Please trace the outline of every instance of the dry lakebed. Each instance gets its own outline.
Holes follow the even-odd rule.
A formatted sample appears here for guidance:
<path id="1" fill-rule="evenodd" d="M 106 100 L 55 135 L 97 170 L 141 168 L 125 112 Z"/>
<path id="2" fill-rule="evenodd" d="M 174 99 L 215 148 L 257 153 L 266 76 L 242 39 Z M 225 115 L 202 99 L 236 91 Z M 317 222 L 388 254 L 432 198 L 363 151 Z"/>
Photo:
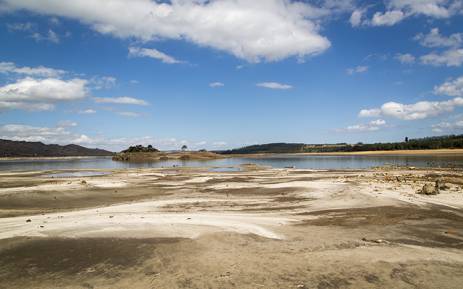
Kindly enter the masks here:
<path id="1" fill-rule="evenodd" d="M 458 169 L 424 169 L 401 167 L 387 167 L 362 170 L 325 170 L 275 169 L 248 165 L 237 171 L 212 171 L 208 168 L 160 168 L 101 171 L 97 173 L 58 171 L 0 172 L 0 288 L 271 288 L 423 288 L 456 289 L 463 288 L 463 171 Z"/>

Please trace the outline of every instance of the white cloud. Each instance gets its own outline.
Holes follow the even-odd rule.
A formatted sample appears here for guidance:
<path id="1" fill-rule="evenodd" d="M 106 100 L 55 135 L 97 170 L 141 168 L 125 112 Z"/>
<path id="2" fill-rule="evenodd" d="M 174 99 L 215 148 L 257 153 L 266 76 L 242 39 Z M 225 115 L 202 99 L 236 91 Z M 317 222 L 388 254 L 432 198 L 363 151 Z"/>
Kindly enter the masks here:
<path id="1" fill-rule="evenodd" d="M 48 144 L 59 144 L 64 145 L 73 143 L 89 147 L 97 147 L 107 149 L 113 151 L 119 151 L 133 145 L 141 144 L 146 146 L 150 144 L 159 149 L 166 150 L 179 149 L 184 144 L 193 149 L 200 149 L 208 146 L 203 142 L 180 140 L 173 138 L 157 138 L 150 136 L 146 136 L 136 137 L 138 136 L 120 138 L 114 137 L 109 137 L 102 135 L 90 135 L 86 133 L 73 131 L 76 129 L 72 122 L 66 122 L 53 127 L 44 127 L 19 124 L 10 124 L 0 125 L 0 139 L 6 139 L 20 141 L 39 141 Z M 220 147 L 227 144 L 224 142 L 215 142 L 209 147 Z"/>
<path id="2" fill-rule="evenodd" d="M 367 66 L 358 66 L 356 67 L 347 69 L 346 72 L 349 75 L 353 75 L 357 73 L 363 73 L 368 71 L 369 67 Z"/>
<path id="3" fill-rule="evenodd" d="M 339 130 L 341 131 L 354 132 L 366 132 L 377 131 L 383 128 L 387 125 L 386 121 L 382 119 L 378 119 L 365 124 L 358 124 L 350 126 L 344 129 Z"/>
<path id="4" fill-rule="evenodd" d="M 84 109 L 86 110 L 81 110 L 77 112 L 80 114 L 95 114 L 96 112 L 96 110 L 92 109 Z"/>
<path id="5" fill-rule="evenodd" d="M 432 131 L 440 133 L 446 131 L 450 131 L 463 130 L 463 120 L 456 120 L 458 121 L 450 122 L 441 122 L 432 126 Z"/>
<path id="6" fill-rule="evenodd" d="M 109 89 L 114 87 L 115 85 L 116 87 L 117 80 L 115 77 L 109 76 L 104 76 L 102 77 L 93 77 L 90 81 L 91 85 L 92 83 L 92 88 L 97 90 L 104 89 Z"/>
<path id="7" fill-rule="evenodd" d="M 123 97 L 116 97 L 112 98 L 100 97 L 96 97 L 94 98 L 95 102 L 100 103 L 123 104 L 136 105 L 141 105 L 145 106 L 149 103 L 145 101 L 144 100 L 126 96 Z"/>
<path id="8" fill-rule="evenodd" d="M 452 13 L 457 11 L 452 11 L 454 7 L 452 4 L 458 1 L 440 0 L 389 0 L 388 6 L 392 9 L 400 9 L 411 15 L 419 15 L 419 14 L 435 18 L 446 18 L 450 17 Z"/>
<path id="9" fill-rule="evenodd" d="M 47 41 L 56 44 L 60 43 L 60 38 L 58 34 L 51 29 L 50 28 L 46 34 L 42 34 L 38 32 L 35 32 L 31 34 L 31 38 L 32 38 L 38 42 L 45 41 Z"/>
<path id="10" fill-rule="evenodd" d="M 139 117 L 140 115 L 139 113 L 127 111 L 122 111 L 124 112 L 118 112 L 117 114 L 121 116 L 128 117 Z"/>
<path id="11" fill-rule="evenodd" d="M 376 12 L 373 16 L 372 20 L 371 21 L 371 25 L 376 26 L 391 26 L 401 21 L 405 18 L 405 14 L 402 11 L 398 10 L 395 10 L 391 11 L 387 11 L 383 13 L 380 12 Z"/>
<path id="12" fill-rule="evenodd" d="M 438 66 L 457 67 L 463 65 L 463 49 L 450 49 L 440 53 L 433 52 L 420 57 L 421 63 L 427 65 Z"/>
<path id="13" fill-rule="evenodd" d="M 45 110 L 53 110 L 55 102 L 70 101 L 81 99 L 87 96 L 86 80 L 80 79 L 63 80 L 54 78 L 38 79 L 27 77 L 16 82 L 0 87 L 0 110 L 5 109 Z"/>
<path id="14" fill-rule="evenodd" d="M 253 62 L 262 60 L 275 61 L 293 56 L 302 57 L 321 53 L 330 47 L 330 41 L 319 34 L 319 27 L 314 20 L 329 15 L 328 9 L 313 6 L 307 3 L 282 0 L 262 0 L 258 1 L 238 0 L 205 1 L 201 0 L 187 0 L 166 2 L 143 0 L 134 1 L 116 0 L 97 1 L 91 0 L 67 1 L 65 6 L 61 0 L 3 0 L 6 7 L 12 11 L 22 9 L 48 15 L 66 17 L 79 20 L 89 25 L 98 32 L 124 38 L 134 37 L 144 41 L 163 39 L 185 40 L 201 46 L 210 47 L 233 54 L 237 57 Z M 333 10 L 343 8 L 338 5 L 331 5 Z M 326 1 L 335 4 L 340 1 Z"/>
<path id="15" fill-rule="evenodd" d="M 159 60 L 163 62 L 163 63 L 172 64 L 176 64 L 183 63 L 183 61 L 178 60 L 173 57 L 166 54 L 158 50 L 154 49 L 143 48 L 137 47 L 129 47 L 129 56 L 132 57 L 147 57 Z"/>
<path id="16" fill-rule="evenodd" d="M 359 113 L 359 117 L 377 117 L 381 116 L 381 109 L 376 109 L 377 108 L 373 109 L 362 109 Z"/>
<path id="17" fill-rule="evenodd" d="M 212 145 L 214 147 L 221 148 L 227 146 L 227 142 L 221 141 L 215 141 L 217 142 L 213 142 Z"/>
<path id="18" fill-rule="evenodd" d="M 453 111 L 457 107 L 463 106 L 463 98 L 458 97 L 453 99 L 445 101 L 422 101 L 412 104 L 405 104 L 394 102 L 390 102 L 383 104 L 380 108 L 366 109 L 361 110 L 359 114 L 360 117 L 370 117 L 387 116 L 397 118 L 403 120 L 414 120 L 423 119 L 436 116 L 445 113 Z"/>
<path id="19" fill-rule="evenodd" d="M 213 88 L 222 87 L 224 86 L 224 83 L 220 82 L 213 82 L 208 85 Z"/>
<path id="20" fill-rule="evenodd" d="M 34 67 L 26 67 L 28 66 L 20 67 L 16 66 L 16 64 L 12 62 L 0 62 L 0 73 L 7 74 L 15 74 L 31 76 L 42 77 L 58 77 L 66 73 L 66 71 L 57 69 L 50 68 L 42 66 Z"/>
<path id="21" fill-rule="evenodd" d="M 415 56 L 412 55 L 408 53 L 404 54 L 398 53 L 397 55 L 396 53 L 395 59 L 396 59 L 403 64 L 412 64 L 414 63 L 416 59 Z"/>
<path id="22" fill-rule="evenodd" d="M 256 86 L 264 88 L 280 90 L 287 90 L 292 88 L 292 86 L 287 84 L 284 84 L 276 82 L 263 82 L 261 83 L 257 83 Z"/>
<path id="23" fill-rule="evenodd" d="M 11 32 L 19 31 L 24 32 L 29 32 L 34 30 L 36 25 L 30 22 L 26 22 L 24 23 L 10 23 L 6 24 L 8 30 Z"/>
<path id="24" fill-rule="evenodd" d="M 439 86 L 434 87 L 434 93 L 440 95 L 446 95 L 456 97 L 463 97 L 463 76 L 462 76 L 458 78 L 450 81 L 448 81 Z"/>
<path id="25" fill-rule="evenodd" d="M 385 3 L 386 7 L 386 11 L 382 12 L 376 12 L 370 21 L 364 21 L 368 24 L 375 26 L 391 26 L 396 24 L 409 17 L 421 15 L 438 19 L 445 19 L 463 12 L 463 5 L 461 0 L 386 0 Z"/>
<path id="26" fill-rule="evenodd" d="M 62 143 L 62 140 L 69 138 L 71 134 L 65 127 L 59 126 L 51 128 L 45 127 L 36 127 L 27 125 L 15 124 L 7 124 L 0 127 L 0 138 L 5 139 L 16 140 L 48 142 L 49 143 Z"/>
<path id="27" fill-rule="evenodd" d="M 60 127 L 76 127 L 77 125 L 77 123 L 69 120 L 66 120 L 58 122 L 57 126 Z"/>
<path id="28" fill-rule="evenodd" d="M 456 33 L 452 34 L 448 37 L 441 35 L 438 28 L 434 28 L 427 34 L 419 34 L 414 37 L 415 40 L 420 42 L 422 46 L 434 48 L 437 47 L 457 47 L 462 44 L 463 40 L 463 33 Z"/>
<path id="29" fill-rule="evenodd" d="M 354 10 L 351 15 L 349 21 L 352 26 L 353 27 L 357 27 L 361 25 L 364 12 L 363 10 L 357 10 L 359 9 L 355 10 Z"/>

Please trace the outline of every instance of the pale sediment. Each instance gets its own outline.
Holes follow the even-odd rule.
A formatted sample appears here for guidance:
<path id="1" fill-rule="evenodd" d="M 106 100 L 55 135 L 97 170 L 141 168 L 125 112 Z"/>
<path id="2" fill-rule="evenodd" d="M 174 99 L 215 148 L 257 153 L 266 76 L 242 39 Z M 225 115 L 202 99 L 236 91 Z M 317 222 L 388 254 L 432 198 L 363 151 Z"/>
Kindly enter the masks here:
<path id="1" fill-rule="evenodd" d="M 3 281 L 0 288 L 148 288 L 446 288 L 457 288 L 463 281 L 463 171 L 435 169 L 386 169 L 330 171 L 255 168 L 251 171 L 218 173 L 199 168 L 195 169 L 139 169 L 115 171 L 107 175 L 58 179 L 44 177 L 44 172 L 16 173 L 3 173 L 0 179 L 0 277 Z M 445 184 L 439 194 L 430 196 L 415 193 L 426 184 L 434 184 L 437 179 Z"/>

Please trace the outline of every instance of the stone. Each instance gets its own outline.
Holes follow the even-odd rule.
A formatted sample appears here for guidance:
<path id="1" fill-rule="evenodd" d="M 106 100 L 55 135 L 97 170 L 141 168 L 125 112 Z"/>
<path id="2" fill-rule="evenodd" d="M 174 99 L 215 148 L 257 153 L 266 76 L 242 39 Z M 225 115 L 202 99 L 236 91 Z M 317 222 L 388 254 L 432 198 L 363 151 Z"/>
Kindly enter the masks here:
<path id="1" fill-rule="evenodd" d="M 439 194 L 439 188 L 436 186 L 432 184 L 425 184 L 422 189 L 417 192 L 418 194 L 431 195 L 435 195 Z"/>
<path id="2" fill-rule="evenodd" d="M 448 190 L 450 188 L 447 184 L 442 181 L 443 180 L 438 179 L 437 181 L 436 179 L 435 185 L 437 189 L 438 187 L 438 190 Z"/>

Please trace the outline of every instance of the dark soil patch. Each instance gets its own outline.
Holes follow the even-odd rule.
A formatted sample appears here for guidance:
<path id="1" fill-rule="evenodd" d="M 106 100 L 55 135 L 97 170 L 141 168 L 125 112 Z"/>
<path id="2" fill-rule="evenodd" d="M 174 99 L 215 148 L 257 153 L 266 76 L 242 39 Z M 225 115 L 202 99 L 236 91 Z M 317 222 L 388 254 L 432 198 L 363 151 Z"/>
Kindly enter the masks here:
<path id="1" fill-rule="evenodd" d="M 123 239 L 101 238 L 65 239 L 33 239 L 25 241 L 20 241 L 15 245 L 10 245 L 0 251 L 0 279 L 10 279 L 29 277 L 44 274 L 54 274 L 58 273 L 71 274 L 76 274 L 100 267 L 116 267 L 121 268 L 134 266 L 141 263 L 152 255 L 157 246 L 170 243 L 177 242 L 182 239 L 167 238 L 157 239 Z"/>

